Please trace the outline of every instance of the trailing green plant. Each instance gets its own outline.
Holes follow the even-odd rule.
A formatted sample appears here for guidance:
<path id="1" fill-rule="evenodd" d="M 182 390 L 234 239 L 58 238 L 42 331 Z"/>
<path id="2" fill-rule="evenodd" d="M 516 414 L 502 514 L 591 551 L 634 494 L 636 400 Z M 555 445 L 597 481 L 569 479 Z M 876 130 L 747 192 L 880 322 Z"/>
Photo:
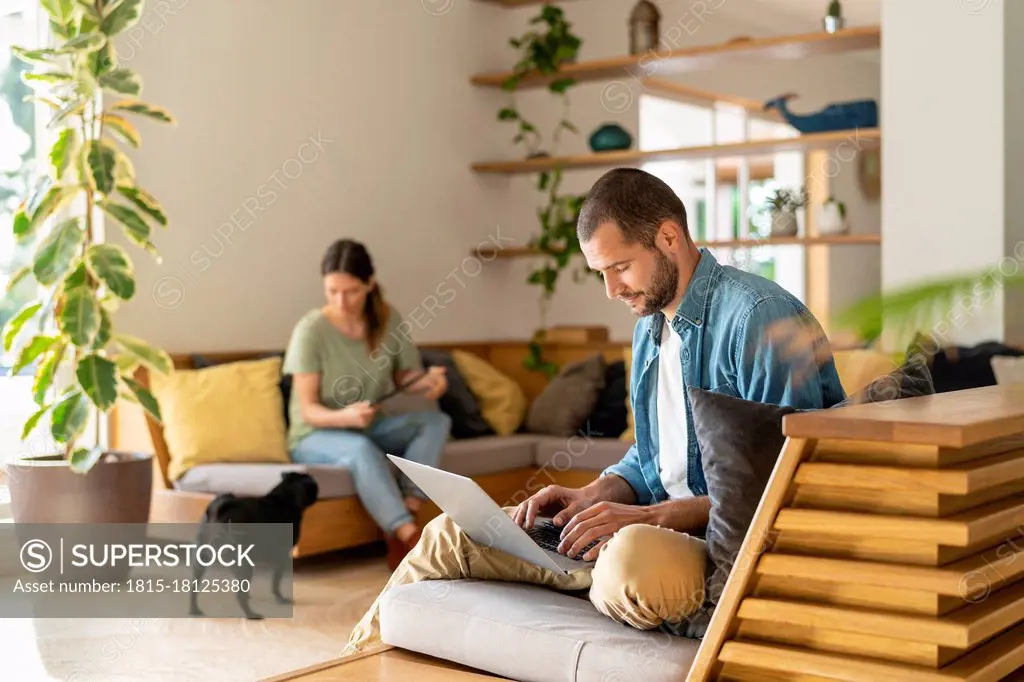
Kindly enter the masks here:
<path id="1" fill-rule="evenodd" d="M 498 120 L 517 123 L 517 132 L 513 139 L 513 144 L 525 144 L 528 157 L 540 153 L 542 137 L 537 127 L 523 117 L 517 106 L 515 94 L 524 77 L 551 77 L 558 73 L 562 64 L 576 60 L 582 40 L 572 32 L 570 23 L 566 20 L 562 9 L 546 3 L 537 15 L 529 20 L 530 27 L 545 23 L 547 30 L 543 33 L 532 28 L 517 38 L 511 38 L 508 43 L 519 52 L 519 59 L 513 67 L 513 74 L 503 81 L 501 88 L 509 94 L 509 101 L 498 113 Z M 552 147 L 549 154 L 554 155 L 562 129 L 578 134 L 578 129 L 568 119 L 570 104 L 567 91 L 577 82 L 572 78 L 553 78 L 547 85 L 548 91 L 562 99 L 563 113 L 552 134 Z"/>
<path id="2" fill-rule="evenodd" d="M 509 101 L 498 113 L 498 120 L 515 123 L 518 127 L 512 144 L 525 146 L 528 157 L 544 154 L 555 156 L 563 130 L 577 135 L 580 131 L 569 119 L 570 103 L 568 92 L 576 83 L 575 78 L 557 77 L 563 64 L 571 62 L 577 58 L 582 39 L 575 35 L 561 8 L 546 3 L 529 22 L 531 27 L 543 25 L 547 28 L 543 32 L 532 28 L 520 36 L 510 39 L 509 44 L 519 52 L 519 59 L 513 67 L 513 74 L 502 83 L 502 87 L 509 95 Z M 537 210 L 541 230 L 529 243 L 543 258 L 540 265 L 528 274 L 526 283 L 540 287 L 540 326 L 534 334 L 524 367 L 550 375 L 558 372 L 557 364 L 544 360 L 541 346 L 547 327 L 547 310 L 560 276 L 580 249 L 576 233 L 576 221 L 585 195 L 559 194 L 563 171 L 557 165 L 553 170 L 540 172 L 536 189 L 544 194 L 544 204 Z M 515 94 L 524 79 L 537 77 L 548 78 L 547 90 L 562 101 L 562 114 L 551 135 L 550 149 L 542 150 L 543 137 L 537 127 L 523 116 L 517 107 Z"/>
<path id="3" fill-rule="evenodd" d="M 3 342 L 6 351 L 17 349 L 11 376 L 36 363 L 32 391 L 38 409 L 23 425 L 22 439 L 26 441 L 49 412 L 53 439 L 62 444 L 72 471 L 87 473 L 103 454 L 102 450 L 75 447 L 91 415 L 106 413 L 121 398 L 138 404 L 157 420 L 161 419 L 159 406 L 153 395 L 133 378 L 139 365 L 161 373 L 171 372 L 170 356 L 139 338 L 114 331 L 113 318 L 118 306 L 136 295 L 134 268 L 127 252 L 118 245 L 99 242 L 96 223 L 102 211 L 109 225 L 119 225 L 132 243 L 157 256 L 150 238 L 153 225 L 167 227 L 167 215 L 157 200 L 137 184 L 133 166 L 123 147 L 138 148 L 142 137 L 130 118 L 138 116 L 162 123 L 175 123 L 169 111 L 141 100 L 142 80 L 137 71 L 119 66 L 113 38 L 140 22 L 145 0 L 40 0 L 58 46 L 42 49 L 11 48 L 14 57 L 43 68 L 23 75 L 24 82 L 40 92 L 33 98 L 54 111 L 48 127 L 57 135 L 49 154 L 49 166 L 14 216 L 12 231 L 19 245 L 38 240 L 31 265 L 19 270 L 8 283 L 8 290 L 30 277 L 38 283 L 39 299 L 28 303 L 4 325 Z M 56 378 L 66 366 L 73 378 L 51 398 Z M 28 334 L 31 323 L 37 325 L 36 333 Z"/>

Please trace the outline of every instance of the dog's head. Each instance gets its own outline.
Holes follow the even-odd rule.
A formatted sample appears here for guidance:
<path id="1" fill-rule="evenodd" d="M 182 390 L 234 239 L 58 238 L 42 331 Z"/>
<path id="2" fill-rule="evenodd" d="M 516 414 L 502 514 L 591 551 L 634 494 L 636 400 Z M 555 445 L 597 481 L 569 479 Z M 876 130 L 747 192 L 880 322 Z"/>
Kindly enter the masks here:
<path id="1" fill-rule="evenodd" d="M 282 481 L 277 488 L 284 492 L 295 504 L 297 508 L 304 509 L 315 503 L 318 499 L 319 487 L 316 481 L 310 475 L 299 472 L 287 472 L 282 474 Z"/>

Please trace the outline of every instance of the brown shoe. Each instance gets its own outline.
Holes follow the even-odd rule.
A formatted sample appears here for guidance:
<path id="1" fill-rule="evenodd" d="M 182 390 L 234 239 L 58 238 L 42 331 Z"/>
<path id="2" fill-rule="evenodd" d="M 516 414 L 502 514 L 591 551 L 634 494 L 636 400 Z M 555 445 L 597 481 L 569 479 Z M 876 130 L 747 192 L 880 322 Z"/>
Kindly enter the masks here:
<path id="1" fill-rule="evenodd" d="M 407 553 L 417 545 L 422 533 L 421 529 L 417 528 L 416 532 L 405 542 L 400 541 L 395 536 L 388 537 L 386 541 L 387 547 L 387 563 L 390 571 L 395 571 Z"/>

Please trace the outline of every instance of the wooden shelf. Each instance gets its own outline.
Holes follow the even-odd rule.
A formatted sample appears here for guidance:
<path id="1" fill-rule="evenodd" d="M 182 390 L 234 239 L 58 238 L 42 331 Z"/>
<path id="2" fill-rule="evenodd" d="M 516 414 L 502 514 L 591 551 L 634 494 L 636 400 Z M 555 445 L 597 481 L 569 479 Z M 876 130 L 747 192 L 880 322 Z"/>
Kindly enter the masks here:
<path id="1" fill-rule="evenodd" d="M 479 0 L 488 4 L 495 5 L 507 8 L 513 8 L 546 3 L 557 1 L 555 0 Z"/>
<path id="2" fill-rule="evenodd" d="M 761 239 L 703 241 L 694 242 L 698 247 L 717 248 L 749 248 L 792 245 L 809 246 L 834 246 L 881 245 L 881 234 L 864 234 L 862 235 L 834 235 L 811 237 L 781 237 Z M 539 251 L 531 247 L 509 247 L 501 249 L 487 248 L 474 249 L 470 254 L 485 260 L 502 259 L 510 259 L 542 256 Z"/>
<path id="3" fill-rule="evenodd" d="M 520 88 L 544 86 L 555 78 L 571 77 L 580 82 L 587 82 L 622 78 L 626 76 L 645 76 L 645 67 L 654 64 L 662 75 L 714 68 L 729 62 L 746 59 L 794 60 L 817 56 L 878 48 L 880 44 L 880 25 L 845 29 L 833 34 L 818 32 L 770 38 L 744 39 L 713 45 L 662 51 L 648 54 L 623 56 L 593 60 L 564 65 L 555 76 L 529 75 L 520 80 Z M 471 78 L 472 84 L 485 87 L 498 87 L 514 73 L 509 71 L 478 74 Z M 503 0 L 502 4 L 525 4 L 519 0 Z"/>
<path id="4" fill-rule="evenodd" d="M 775 122 L 786 122 L 776 109 L 765 110 L 762 102 L 740 96 L 695 87 L 664 78 L 654 77 L 646 77 L 639 79 L 644 93 L 675 101 L 695 104 L 706 107 L 719 103 L 728 104 L 743 109 L 748 117 Z"/>
<path id="5" fill-rule="evenodd" d="M 648 151 L 630 150 L 602 152 L 583 155 L 559 157 L 548 157 L 510 161 L 481 162 L 472 164 L 471 169 L 479 173 L 514 174 L 551 170 L 558 166 L 564 169 L 610 167 L 639 164 L 650 161 L 678 159 L 701 159 L 752 155 L 833 147 L 845 143 L 855 148 L 877 146 L 881 136 L 879 128 L 867 128 L 811 134 L 788 138 L 759 140 L 719 145 L 712 145 Z"/>

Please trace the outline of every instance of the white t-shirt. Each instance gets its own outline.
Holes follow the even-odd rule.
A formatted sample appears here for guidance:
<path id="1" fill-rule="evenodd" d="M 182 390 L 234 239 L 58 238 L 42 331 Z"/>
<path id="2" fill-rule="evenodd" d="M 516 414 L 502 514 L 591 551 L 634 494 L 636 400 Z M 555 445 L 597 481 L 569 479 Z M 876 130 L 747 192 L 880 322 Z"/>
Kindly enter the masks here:
<path id="1" fill-rule="evenodd" d="M 688 441 L 688 428 L 681 360 L 681 338 L 672 328 L 667 319 L 663 324 L 659 356 L 657 403 L 660 473 L 662 484 L 671 499 L 691 497 L 692 493 L 687 485 Z"/>

